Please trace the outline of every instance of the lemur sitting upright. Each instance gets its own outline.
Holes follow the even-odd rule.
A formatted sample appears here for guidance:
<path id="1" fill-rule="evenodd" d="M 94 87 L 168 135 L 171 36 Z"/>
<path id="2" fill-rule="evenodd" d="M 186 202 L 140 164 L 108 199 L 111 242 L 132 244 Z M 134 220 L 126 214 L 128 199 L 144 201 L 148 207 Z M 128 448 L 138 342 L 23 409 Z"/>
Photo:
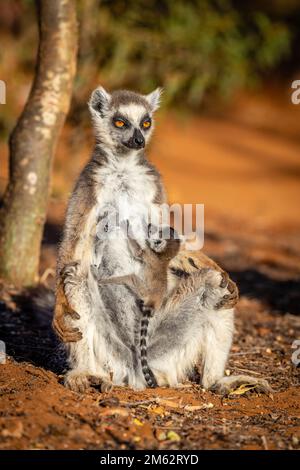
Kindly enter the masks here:
<path id="1" fill-rule="evenodd" d="M 138 358 L 139 346 L 136 332 L 140 322 L 140 312 L 136 304 L 136 297 L 123 285 L 110 285 L 99 287 L 91 271 L 91 265 L 98 265 L 100 277 L 113 277 L 134 273 L 139 277 L 142 265 L 131 255 L 127 240 L 116 237 L 103 242 L 104 253 L 99 265 L 96 236 L 99 218 L 110 208 L 118 211 L 123 220 L 134 219 L 144 220 L 149 212 L 160 212 L 162 204 L 166 203 L 166 194 L 162 180 L 157 170 L 148 160 L 144 148 L 150 139 L 154 121 L 154 113 L 159 106 L 160 90 L 144 95 L 127 91 L 107 92 L 99 86 L 92 94 L 89 104 L 95 131 L 95 146 L 91 158 L 80 175 L 69 202 L 63 236 L 58 255 L 55 317 L 53 324 L 58 335 L 67 345 L 70 369 L 65 378 L 65 384 L 73 390 L 82 392 L 89 387 L 91 380 L 101 383 L 101 391 L 112 385 L 128 385 L 135 389 L 145 388 L 146 384 Z M 224 371 L 233 336 L 233 307 L 238 298 L 237 290 L 222 284 L 222 274 L 214 270 L 216 285 L 215 289 L 197 285 L 198 273 L 182 279 L 175 275 L 182 262 L 183 256 L 180 251 L 172 261 L 175 274 L 168 270 L 174 284 L 166 303 L 152 319 L 149 325 L 148 360 L 159 385 L 175 386 L 187 379 L 195 365 L 201 365 L 201 385 L 206 388 L 214 388 L 225 393 L 240 377 L 224 377 Z M 141 236 L 137 242 L 144 248 L 146 240 Z M 197 262 L 196 253 L 189 253 L 187 257 Z M 204 309 L 201 303 L 205 297 L 207 301 Z M 262 380 L 251 378 L 254 383 Z M 211 297 L 206 290 L 213 291 Z"/>

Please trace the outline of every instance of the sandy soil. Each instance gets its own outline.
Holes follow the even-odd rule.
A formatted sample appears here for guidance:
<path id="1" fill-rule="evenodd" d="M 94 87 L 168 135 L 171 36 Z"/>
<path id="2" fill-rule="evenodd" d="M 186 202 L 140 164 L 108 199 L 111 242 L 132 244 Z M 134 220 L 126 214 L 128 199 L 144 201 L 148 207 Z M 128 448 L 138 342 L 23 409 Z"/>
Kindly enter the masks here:
<path id="1" fill-rule="evenodd" d="M 51 318 L 33 312 L 28 293 L 25 297 L 4 285 L 0 293 L 0 339 L 6 342 L 9 359 L 0 366 L 0 449 L 96 449 L 100 448 L 207 449 L 300 449 L 300 432 L 299 367 L 292 363 L 293 341 L 300 338 L 300 224 L 298 216 L 300 165 L 300 141 L 291 125 L 281 133 L 271 125 L 263 131 L 256 129 L 244 120 L 199 118 L 188 121 L 171 116 L 162 116 L 150 154 L 163 175 L 172 201 L 184 203 L 204 203 L 206 219 L 204 251 L 228 270 L 240 287 L 241 299 L 237 307 L 235 339 L 226 374 L 249 372 L 258 377 L 267 377 L 275 392 L 270 396 L 259 396 L 253 391 L 241 395 L 233 394 L 225 398 L 204 391 L 196 384 L 186 383 L 182 389 L 156 389 L 138 393 L 127 389 L 116 389 L 108 394 L 100 394 L 95 388 L 82 396 L 66 390 L 61 383 L 65 361 L 50 327 Z M 88 156 L 91 136 L 76 138 L 76 131 L 67 128 L 58 150 L 53 183 L 54 189 L 44 239 L 41 267 L 42 281 L 52 287 L 56 245 L 60 235 L 66 198 L 76 175 Z M 0 174 L 5 177 L 6 170 L 3 163 Z M 5 162 L 5 150 L 2 145 L 2 163 Z"/>

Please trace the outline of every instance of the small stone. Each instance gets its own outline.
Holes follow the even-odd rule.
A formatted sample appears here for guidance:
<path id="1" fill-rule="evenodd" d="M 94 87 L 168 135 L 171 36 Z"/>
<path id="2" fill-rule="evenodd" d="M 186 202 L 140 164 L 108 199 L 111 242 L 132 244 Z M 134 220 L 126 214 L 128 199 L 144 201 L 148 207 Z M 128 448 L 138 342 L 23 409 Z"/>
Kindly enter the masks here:
<path id="1" fill-rule="evenodd" d="M 1 431 L 1 435 L 4 437 L 10 437 L 17 438 L 21 438 L 23 434 L 23 425 L 21 421 L 15 421 L 8 423 L 7 422 L 6 428 Z"/>
<path id="2" fill-rule="evenodd" d="M 120 402 L 118 398 L 116 397 L 111 397 L 103 399 L 98 402 L 99 406 L 106 407 L 116 407 L 118 406 Z"/>
<path id="3" fill-rule="evenodd" d="M 202 405 L 202 409 L 210 409 L 214 407 L 214 404 L 210 402 L 209 403 L 205 403 Z"/>

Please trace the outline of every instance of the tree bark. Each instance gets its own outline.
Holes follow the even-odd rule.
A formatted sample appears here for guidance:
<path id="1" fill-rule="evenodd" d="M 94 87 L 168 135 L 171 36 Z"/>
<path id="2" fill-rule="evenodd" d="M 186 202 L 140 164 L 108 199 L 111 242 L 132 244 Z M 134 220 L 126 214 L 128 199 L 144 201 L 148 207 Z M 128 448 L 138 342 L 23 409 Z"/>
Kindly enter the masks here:
<path id="1" fill-rule="evenodd" d="M 59 134 L 69 108 L 76 65 L 77 47 L 77 26 L 75 4 L 75 0 L 38 0 L 37 7 L 39 26 L 39 43 L 35 76 L 29 97 L 22 113 L 10 137 L 9 148 L 10 152 L 9 171 L 9 182 L 0 208 L 0 278 L 17 286 L 31 286 L 37 283 L 41 240 L 45 221 L 50 182 L 52 162 Z"/>

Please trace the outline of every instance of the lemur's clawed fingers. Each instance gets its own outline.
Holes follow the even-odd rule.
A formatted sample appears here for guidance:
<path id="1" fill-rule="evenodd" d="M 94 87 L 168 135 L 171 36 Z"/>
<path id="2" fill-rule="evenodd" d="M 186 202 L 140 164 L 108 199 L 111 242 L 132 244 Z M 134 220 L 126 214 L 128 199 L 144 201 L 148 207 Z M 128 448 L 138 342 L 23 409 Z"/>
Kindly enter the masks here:
<path id="1" fill-rule="evenodd" d="M 52 325 L 56 333 L 60 340 L 64 342 L 76 342 L 82 339 L 82 334 L 78 328 L 68 327 L 66 325 L 63 318 L 54 318 Z M 79 318 L 80 318 L 78 314 L 77 314 Z"/>
<path id="2" fill-rule="evenodd" d="M 225 288 L 228 287 L 229 280 L 229 276 L 226 272 L 222 271 L 224 272 L 221 272 L 222 279 L 221 280 L 220 286 L 221 288 Z"/>
<path id="3" fill-rule="evenodd" d="M 71 343 L 80 341 L 82 338 L 82 334 L 78 329 L 70 330 L 64 330 L 57 328 L 56 327 L 56 332 L 61 341 L 62 341 L 65 343 Z"/>
<path id="4" fill-rule="evenodd" d="M 75 332 L 73 329 L 73 332 L 67 333 L 69 332 L 64 332 L 64 335 L 62 339 L 65 343 L 71 343 L 80 341 L 82 338 L 82 334 L 78 329 L 78 332 Z"/>
<path id="5" fill-rule="evenodd" d="M 227 307 L 228 305 L 229 297 L 231 297 L 227 294 L 225 295 L 224 295 L 222 299 L 217 303 L 215 307 L 217 310 L 224 309 L 226 304 Z"/>
<path id="6" fill-rule="evenodd" d="M 89 388 L 90 384 L 89 377 L 87 374 L 81 373 L 77 373 L 74 371 L 70 371 L 72 372 L 67 373 L 65 377 L 64 384 L 66 387 L 75 392 L 82 393 L 83 393 Z"/>
<path id="7" fill-rule="evenodd" d="M 230 293 L 236 295 L 238 297 L 239 292 L 238 291 L 237 285 L 230 279 L 229 280 L 227 288 Z"/>
<path id="8" fill-rule="evenodd" d="M 236 304 L 238 302 L 239 296 L 239 292 L 237 287 L 235 283 L 230 279 L 229 279 L 227 287 L 227 289 L 229 292 L 229 294 L 224 295 L 222 299 L 220 300 L 216 306 L 217 309 L 226 309 L 233 308 Z"/>

